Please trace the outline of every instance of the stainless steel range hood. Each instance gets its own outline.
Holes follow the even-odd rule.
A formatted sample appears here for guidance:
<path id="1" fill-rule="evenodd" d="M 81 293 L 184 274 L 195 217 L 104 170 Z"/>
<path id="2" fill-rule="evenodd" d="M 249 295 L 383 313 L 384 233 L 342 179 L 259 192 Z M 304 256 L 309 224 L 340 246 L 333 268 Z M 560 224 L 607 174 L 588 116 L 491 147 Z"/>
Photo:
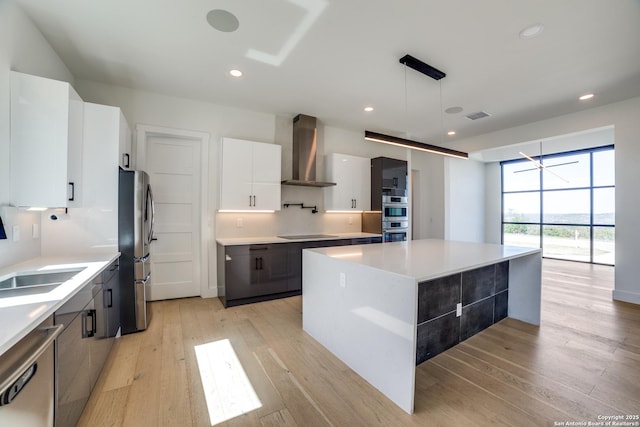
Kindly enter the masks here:
<path id="1" fill-rule="evenodd" d="M 299 114 L 293 120 L 293 158 L 292 179 L 282 181 L 282 185 L 289 185 L 315 187 L 326 187 L 335 185 L 337 183 L 316 181 L 316 166 L 317 144 L 316 117 Z"/>

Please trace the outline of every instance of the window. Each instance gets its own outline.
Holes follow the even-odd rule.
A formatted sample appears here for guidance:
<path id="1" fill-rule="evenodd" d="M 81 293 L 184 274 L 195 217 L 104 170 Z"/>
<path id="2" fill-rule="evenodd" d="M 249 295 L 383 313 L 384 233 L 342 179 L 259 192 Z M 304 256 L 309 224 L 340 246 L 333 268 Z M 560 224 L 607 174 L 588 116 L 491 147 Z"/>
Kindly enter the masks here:
<path id="1" fill-rule="evenodd" d="M 614 146 L 602 147 L 549 155 L 534 158 L 545 167 L 541 168 L 527 159 L 520 159 L 502 162 L 502 242 L 506 245 L 511 245 L 542 248 L 544 257 L 614 265 L 615 209 Z"/>

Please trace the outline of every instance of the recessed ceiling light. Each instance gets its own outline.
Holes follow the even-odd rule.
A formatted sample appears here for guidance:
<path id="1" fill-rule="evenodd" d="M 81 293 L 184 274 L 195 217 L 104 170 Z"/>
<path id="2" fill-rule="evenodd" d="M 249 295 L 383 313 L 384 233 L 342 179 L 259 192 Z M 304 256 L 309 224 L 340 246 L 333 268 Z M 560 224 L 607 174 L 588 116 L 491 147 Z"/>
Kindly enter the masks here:
<path id="1" fill-rule="evenodd" d="M 588 93 L 590 94 L 586 94 L 579 97 L 579 100 L 586 100 L 590 99 L 594 97 L 594 94 L 592 93 Z"/>
<path id="2" fill-rule="evenodd" d="M 540 24 L 534 24 L 523 29 L 519 34 L 520 38 L 525 39 L 527 39 L 535 37 L 539 35 L 544 29 L 544 25 Z"/>
<path id="3" fill-rule="evenodd" d="M 453 131 L 448 131 L 447 135 L 452 136 L 456 134 L 456 132 L 452 130 Z"/>
<path id="4" fill-rule="evenodd" d="M 235 15 L 225 10 L 219 9 L 215 9 L 208 12 L 206 18 L 210 26 L 219 31 L 224 32 L 231 32 L 236 31 L 239 27 L 239 22 Z"/>
<path id="5" fill-rule="evenodd" d="M 375 109 L 373 107 L 369 106 L 368 106 L 364 108 L 364 111 L 367 112 L 371 112 Z"/>
<path id="6" fill-rule="evenodd" d="M 234 77 L 241 77 L 243 75 L 242 71 L 235 69 L 233 69 L 229 71 L 229 74 Z"/>
<path id="7" fill-rule="evenodd" d="M 445 110 L 445 113 L 450 114 L 455 114 L 459 113 L 463 111 L 463 108 L 459 106 L 453 106 L 455 107 L 450 107 Z"/>

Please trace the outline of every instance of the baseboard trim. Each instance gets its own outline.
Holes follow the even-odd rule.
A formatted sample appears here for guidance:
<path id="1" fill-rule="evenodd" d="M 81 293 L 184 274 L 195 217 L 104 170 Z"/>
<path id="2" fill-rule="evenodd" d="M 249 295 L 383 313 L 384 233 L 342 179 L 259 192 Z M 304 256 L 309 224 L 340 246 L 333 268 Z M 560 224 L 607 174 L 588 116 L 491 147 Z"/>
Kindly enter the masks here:
<path id="1" fill-rule="evenodd" d="M 612 295 L 614 300 L 626 302 L 640 305 L 640 293 L 626 291 L 618 290 L 613 290 Z"/>

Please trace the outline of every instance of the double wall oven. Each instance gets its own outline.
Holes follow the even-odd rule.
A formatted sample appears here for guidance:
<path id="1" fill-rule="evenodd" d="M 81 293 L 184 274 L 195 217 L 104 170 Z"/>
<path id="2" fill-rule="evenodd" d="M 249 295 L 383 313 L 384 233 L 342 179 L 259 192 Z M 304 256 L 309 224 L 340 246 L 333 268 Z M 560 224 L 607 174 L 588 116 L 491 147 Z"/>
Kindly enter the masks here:
<path id="1" fill-rule="evenodd" d="M 384 242 L 407 241 L 409 222 L 409 213 L 408 198 L 404 196 L 383 195 L 382 198 L 382 233 Z"/>

